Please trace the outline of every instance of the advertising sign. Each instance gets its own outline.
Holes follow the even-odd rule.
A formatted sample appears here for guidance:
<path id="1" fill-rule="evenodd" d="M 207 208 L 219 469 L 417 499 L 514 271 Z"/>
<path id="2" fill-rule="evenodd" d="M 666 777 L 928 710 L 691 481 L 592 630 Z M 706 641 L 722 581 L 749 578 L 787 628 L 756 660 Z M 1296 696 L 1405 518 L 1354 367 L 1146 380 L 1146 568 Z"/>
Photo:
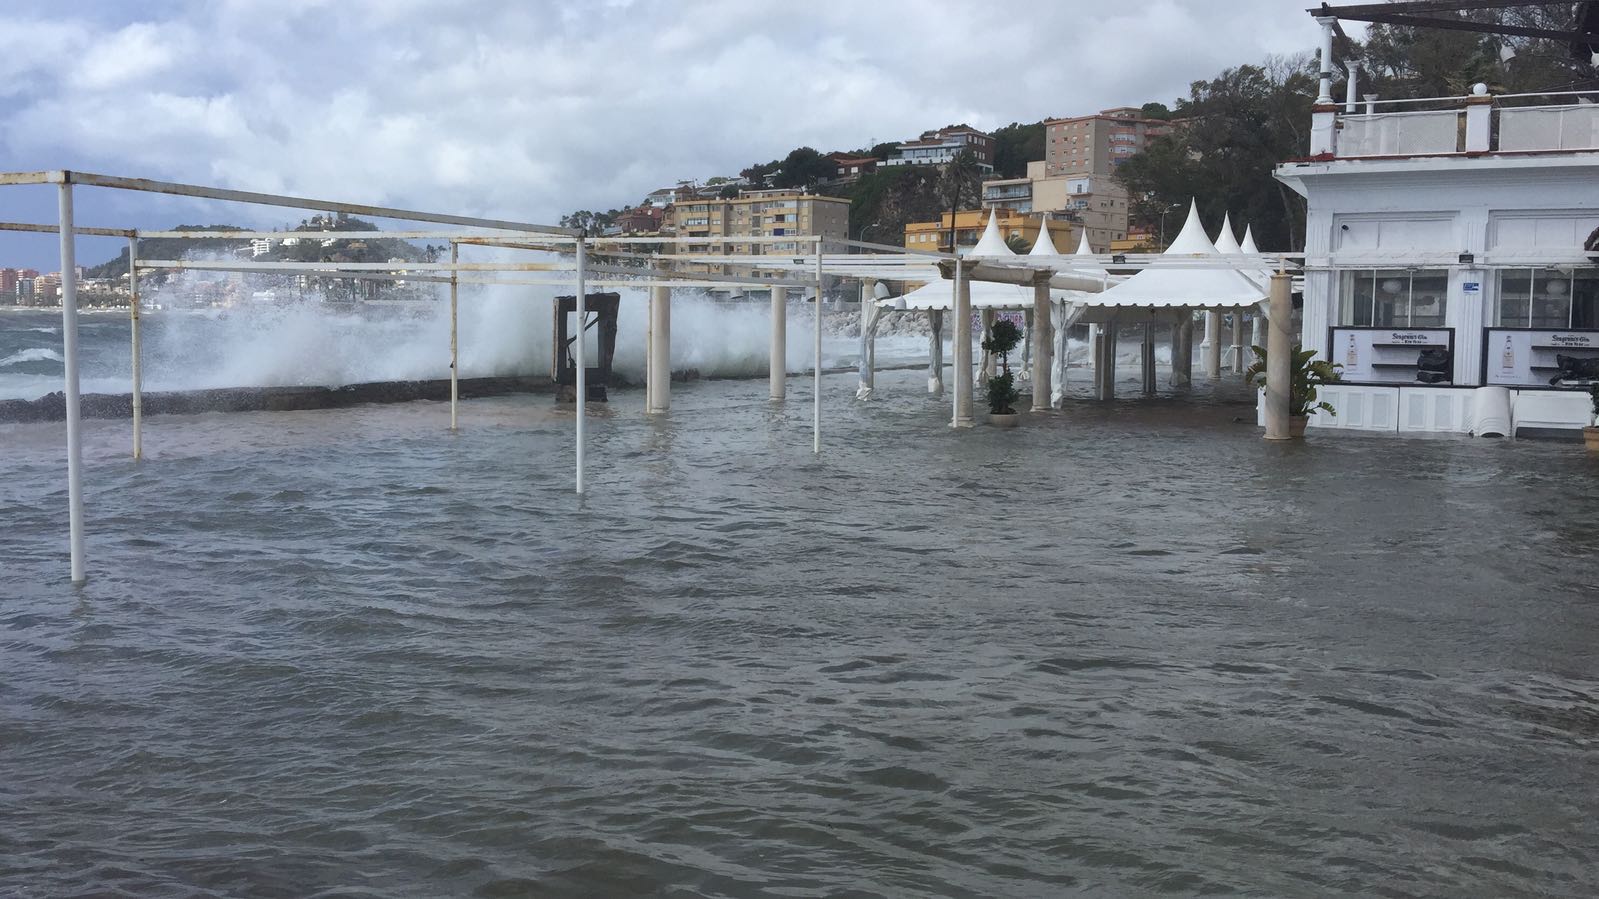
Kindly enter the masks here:
<path id="1" fill-rule="evenodd" d="M 1487 329 L 1485 367 L 1485 384 L 1515 386 L 1550 386 L 1551 380 L 1560 378 L 1559 355 L 1586 359 L 1599 357 L 1599 332 L 1510 329 Z"/>
<path id="2" fill-rule="evenodd" d="M 1331 329 L 1331 361 L 1342 365 L 1342 379 L 1347 382 L 1371 384 L 1447 384 L 1452 382 L 1453 332 L 1449 329 L 1390 329 L 1349 327 Z"/>

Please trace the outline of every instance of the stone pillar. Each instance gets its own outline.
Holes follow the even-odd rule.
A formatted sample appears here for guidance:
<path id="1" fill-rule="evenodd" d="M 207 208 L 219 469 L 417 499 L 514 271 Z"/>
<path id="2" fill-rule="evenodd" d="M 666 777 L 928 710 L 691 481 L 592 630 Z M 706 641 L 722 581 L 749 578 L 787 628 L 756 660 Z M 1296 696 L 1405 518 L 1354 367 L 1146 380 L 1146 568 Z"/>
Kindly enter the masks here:
<path id="1" fill-rule="evenodd" d="M 970 283 L 961 269 L 957 266 L 954 295 L 954 327 L 953 334 L 954 350 L 955 404 L 952 427 L 973 427 L 973 400 L 974 384 L 973 379 L 971 298 Z"/>
<path id="2" fill-rule="evenodd" d="M 1265 440 L 1291 440 L 1290 423 L 1290 393 L 1291 357 L 1293 342 L 1291 329 L 1291 275 L 1277 274 L 1271 278 L 1269 299 L 1267 360 L 1267 381 L 1265 399 Z"/>
<path id="3" fill-rule="evenodd" d="M 944 393 L 942 344 L 943 310 L 929 310 L 930 337 L 928 390 L 931 395 L 941 397 Z"/>
<path id="4" fill-rule="evenodd" d="M 876 321 L 875 290 L 877 282 L 875 279 L 862 279 L 859 317 L 860 339 L 859 380 L 857 399 L 869 399 L 875 389 L 874 352 L 874 333 Z"/>
<path id="5" fill-rule="evenodd" d="M 671 348 L 670 324 L 671 320 L 671 287 L 663 285 L 650 287 L 649 302 L 649 325 L 647 337 L 646 414 L 665 414 L 670 410 L 671 374 L 670 358 Z"/>
<path id="6" fill-rule="evenodd" d="M 1046 411 L 1051 408 L 1052 396 L 1052 365 L 1051 354 L 1053 345 L 1049 285 L 1047 277 L 1035 278 L 1032 320 L 1033 326 L 1029 337 L 1033 346 L 1031 363 L 1032 367 L 1032 412 Z"/>
<path id="7" fill-rule="evenodd" d="M 1487 85 L 1479 83 L 1473 86 L 1472 94 L 1467 100 L 1464 150 L 1468 153 L 1485 153 L 1491 151 L 1493 98 L 1487 94 Z"/>
<path id="8" fill-rule="evenodd" d="M 781 285 L 771 285 L 771 319 L 769 369 L 770 399 L 775 402 L 784 400 L 786 391 L 786 288 Z"/>

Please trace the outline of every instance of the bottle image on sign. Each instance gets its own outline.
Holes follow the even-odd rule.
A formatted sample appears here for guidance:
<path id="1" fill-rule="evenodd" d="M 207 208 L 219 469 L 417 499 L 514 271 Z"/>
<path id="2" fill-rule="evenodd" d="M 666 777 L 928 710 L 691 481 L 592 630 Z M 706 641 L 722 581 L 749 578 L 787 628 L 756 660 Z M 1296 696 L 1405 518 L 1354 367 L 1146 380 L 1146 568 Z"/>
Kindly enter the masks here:
<path id="1" fill-rule="evenodd" d="M 1509 372 L 1513 371 L 1515 367 L 1515 353 L 1513 348 L 1511 335 L 1505 335 L 1505 343 L 1501 361 L 1502 371 Z"/>
<path id="2" fill-rule="evenodd" d="M 1345 366 L 1352 369 L 1358 367 L 1358 352 L 1356 344 L 1356 338 L 1354 334 L 1350 332 L 1347 346 Z"/>

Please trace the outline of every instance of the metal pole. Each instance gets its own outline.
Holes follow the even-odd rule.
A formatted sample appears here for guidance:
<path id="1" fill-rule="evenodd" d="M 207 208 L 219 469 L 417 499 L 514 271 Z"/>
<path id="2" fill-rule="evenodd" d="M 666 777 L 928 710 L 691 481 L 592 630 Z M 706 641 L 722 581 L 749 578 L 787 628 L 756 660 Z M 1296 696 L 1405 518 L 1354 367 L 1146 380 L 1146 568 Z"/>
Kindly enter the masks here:
<path id="1" fill-rule="evenodd" d="M 1273 275 L 1270 283 L 1267 346 L 1267 379 L 1265 395 L 1265 440 L 1291 440 L 1290 413 L 1290 388 L 1292 341 L 1289 331 L 1291 315 L 1291 276 L 1280 272 Z"/>
<path id="2" fill-rule="evenodd" d="M 575 353 L 576 376 L 575 380 L 576 420 L 576 493 L 584 494 L 584 478 L 586 425 L 586 354 L 585 350 L 586 330 L 586 245 L 584 237 L 579 237 L 576 243 L 576 282 L 575 313 L 577 319 Z"/>
<path id="3" fill-rule="evenodd" d="M 769 363 L 770 399 L 775 402 L 784 401 L 786 386 L 786 288 L 779 283 L 771 286 L 771 321 Z"/>
<path id="4" fill-rule="evenodd" d="M 821 450 L 821 403 L 822 381 L 822 325 L 823 305 L 822 286 L 823 272 L 822 245 L 819 237 L 815 245 L 815 323 L 814 356 L 813 435 L 813 454 L 819 455 Z"/>
<path id="5" fill-rule="evenodd" d="M 647 414 L 666 414 L 670 409 L 671 289 L 669 285 L 658 285 L 650 287 L 650 300 L 646 374 Z"/>
<path id="6" fill-rule="evenodd" d="M 129 238 L 130 331 L 131 337 L 131 389 L 133 457 L 136 461 L 142 459 L 142 362 L 141 339 L 141 316 L 137 269 L 137 238 Z"/>
<path id="7" fill-rule="evenodd" d="M 452 269 L 450 279 L 450 430 L 454 433 L 458 428 L 458 402 L 459 398 L 458 379 L 458 274 L 452 267 L 458 263 L 458 245 L 453 239 L 450 243 Z"/>
<path id="8" fill-rule="evenodd" d="M 71 582 L 80 585 L 86 581 L 82 489 L 82 453 L 81 438 L 77 291 L 73 202 L 73 185 L 69 180 L 59 184 L 60 259 L 62 278 L 63 345 L 67 436 L 70 552 Z"/>
<path id="9" fill-rule="evenodd" d="M 870 332 L 870 315 L 875 299 L 876 279 L 863 279 L 860 283 L 861 294 L 859 327 L 860 357 L 858 366 L 859 382 L 857 393 L 857 399 L 868 399 L 873 392 L 874 384 L 872 336 Z"/>

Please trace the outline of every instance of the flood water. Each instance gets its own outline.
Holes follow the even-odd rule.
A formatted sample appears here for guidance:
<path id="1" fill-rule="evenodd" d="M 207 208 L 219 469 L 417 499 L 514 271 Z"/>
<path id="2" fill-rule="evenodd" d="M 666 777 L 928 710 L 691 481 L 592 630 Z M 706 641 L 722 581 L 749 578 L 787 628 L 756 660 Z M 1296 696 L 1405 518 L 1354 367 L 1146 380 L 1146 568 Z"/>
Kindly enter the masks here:
<path id="1" fill-rule="evenodd" d="M 810 380 L 794 378 L 786 406 L 769 406 L 764 381 L 677 384 L 670 418 L 646 420 L 640 391 L 620 391 L 591 427 L 589 495 L 572 494 L 572 421 L 539 395 L 468 402 L 455 436 L 441 404 L 150 419 L 143 464 L 128 461 L 126 422 L 85 423 L 89 584 L 68 585 L 61 425 L 0 425 L 0 894 L 166 896 L 595 896 L 1528 895 L 1591 896 L 1599 887 L 1599 464 L 1570 443 L 1316 435 L 1299 445 L 1264 444 L 1249 408 L 1211 397 L 1074 405 L 1007 430 L 952 431 L 919 372 L 880 374 L 877 400 L 855 403 L 853 375 L 825 379 L 824 455 L 810 455 Z"/>

